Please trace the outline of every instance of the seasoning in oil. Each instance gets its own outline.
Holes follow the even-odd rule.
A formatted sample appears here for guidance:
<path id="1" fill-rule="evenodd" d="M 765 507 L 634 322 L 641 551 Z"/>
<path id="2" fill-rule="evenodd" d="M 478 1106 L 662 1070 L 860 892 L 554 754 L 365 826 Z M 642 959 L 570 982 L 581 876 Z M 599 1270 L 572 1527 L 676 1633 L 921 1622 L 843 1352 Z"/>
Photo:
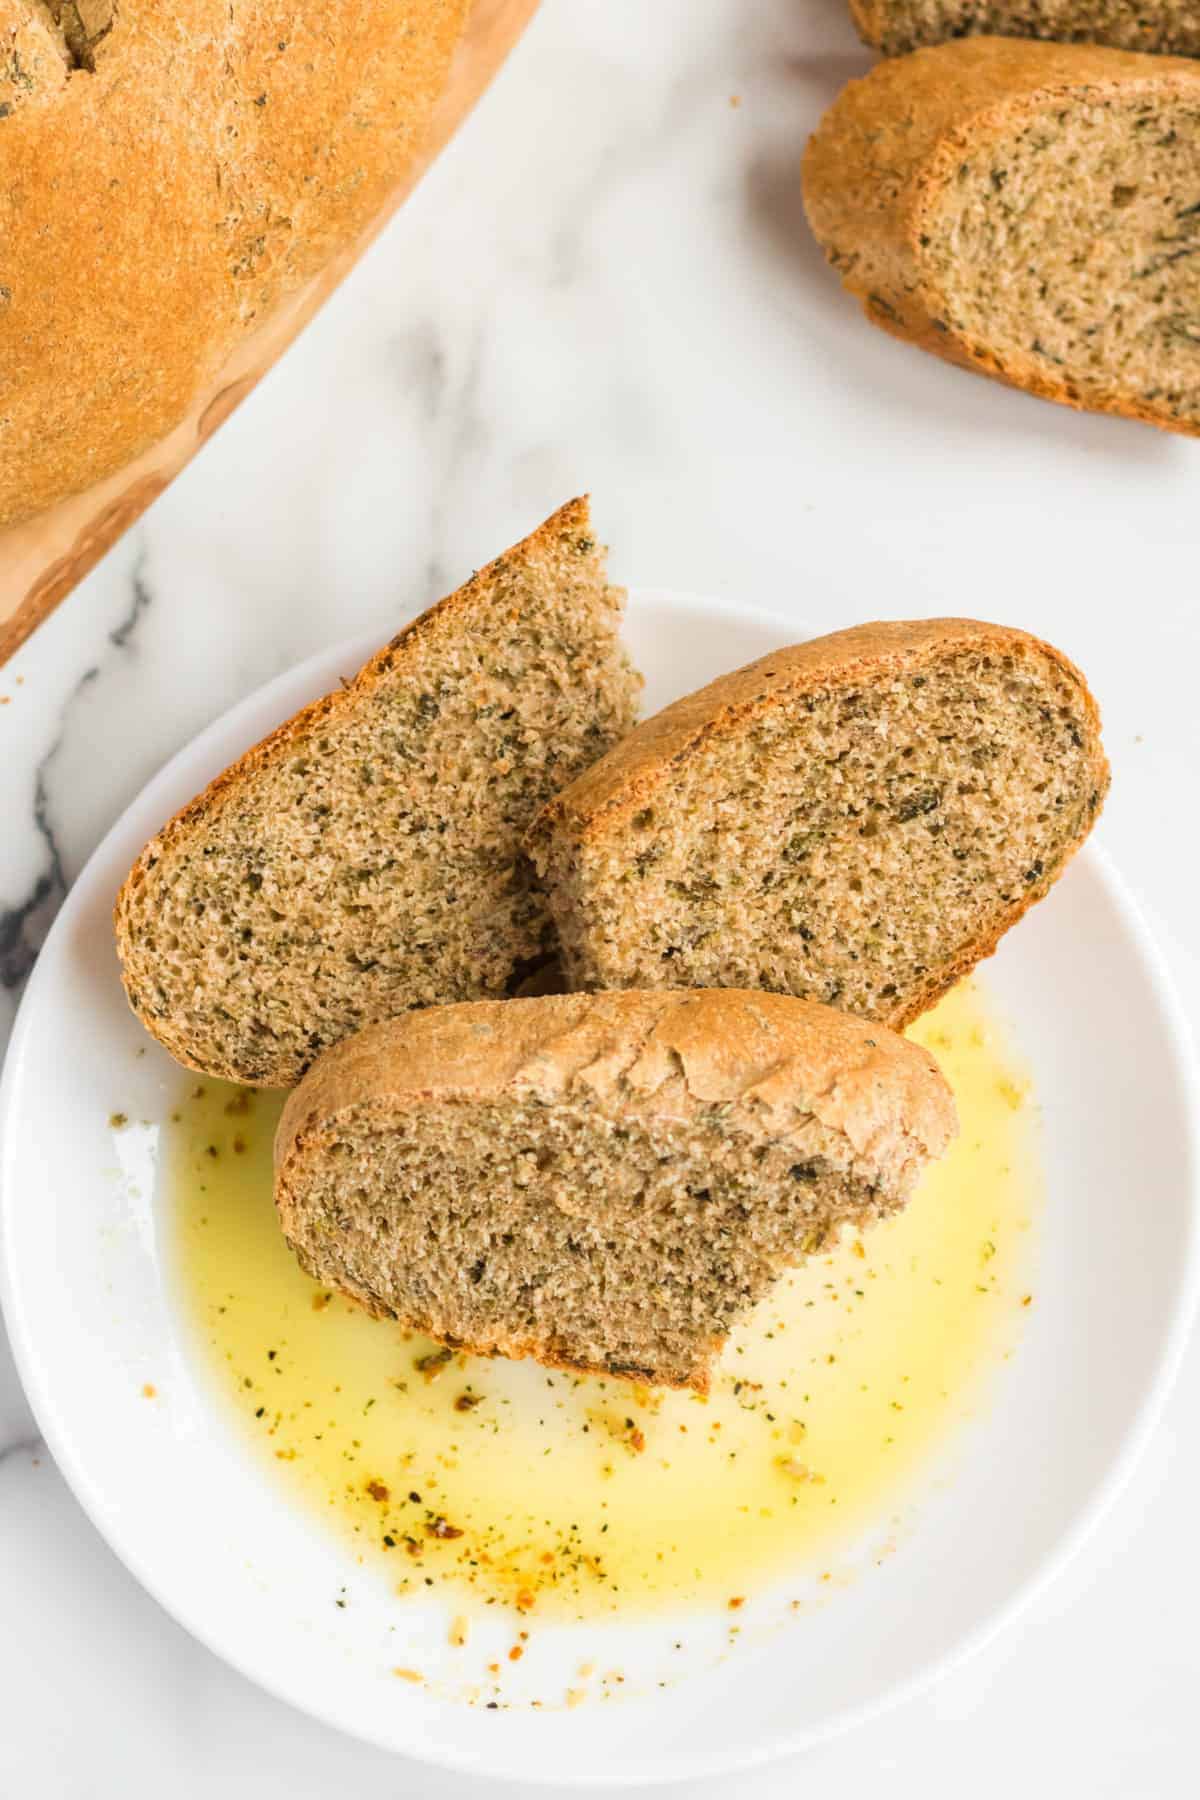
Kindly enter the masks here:
<path id="1" fill-rule="evenodd" d="M 453 1352 L 369 1316 L 301 1272 L 278 1231 L 271 1195 L 271 1148 L 279 1098 L 208 1081 L 181 1102 L 168 1134 L 167 1179 L 176 1232 L 178 1280 L 219 1402 L 262 1447 L 264 1476 L 314 1510 L 402 1594 L 447 1584 L 480 1602 L 558 1618 L 736 1602 L 805 1567 L 815 1567 L 899 1502 L 911 1476 L 986 1395 L 985 1378 L 1014 1346 L 1031 1298 L 1029 1224 L 1038 1199 L 1029 1084 L 976 983 L 958 988 L 912 1031 L 939 1059 L 956 1093 L 962 1133 L 901 1215 L 810 1260 L 778 1286 L 726 1346 L 708 1398 Z"/>

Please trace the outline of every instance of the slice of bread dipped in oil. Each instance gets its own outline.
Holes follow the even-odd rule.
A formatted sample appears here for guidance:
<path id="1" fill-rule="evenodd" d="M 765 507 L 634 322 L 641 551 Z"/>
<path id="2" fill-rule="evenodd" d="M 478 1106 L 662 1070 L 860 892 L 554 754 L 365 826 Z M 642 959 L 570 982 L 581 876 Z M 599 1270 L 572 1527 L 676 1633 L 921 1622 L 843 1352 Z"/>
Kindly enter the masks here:
<path id="1" fill-rule="evenodd" d="M 507 993 L 555 946 L 548 912 L 519 852 L 523 833 L 540 805 L 617 741 L 633 723 L 639 682 L 617 638 L 625 595 L 609 585 L 584 500 L 576 500 L 405 629 L 341 689 L 315 702 L 242 757 L 148 843 L 116 901 L 116 937 L 130 1005 L 173 1056 L 189 1067 L 252 1085 L 291 1086 L 322 1049 L 371 1021 L 414 1007 Z"/>
<path id="2" fill-rule="evenodd" d="M 1080 673 L 1060 652 L 1016 629 L 954 619 L 866 625 L 774 653 L 682 700 L 649 719 L 545 808 L 531 830 L 529 848 L 546 885 L 573 988 L 749 986 L 807 996 L 898 1027 L 920 1014 L 980 959 L 1056 879 L 1097 816 L 1109 781 L 1096 707 Z"/>
<path id="3" fill-rule="evenodd" d="M 368 1308 L 456 1347 L 706 1391 L 711 1363 L 731 1329 L 786 1270 L 833 1239 L 843 1223 L 866 1224 L 902 1206 L 926 1161 L 941 1154 L 957 1128 L 951 1093 L 929 1053 L 890 1032 L 814 1003 L 757 992 L 661 992 L 558 996 L 432 1009 L 376 1025 L 327 1052 L 288 1099 L 276 1138 L 276 1198 L 283 1231 L 309 1273 Z"/>

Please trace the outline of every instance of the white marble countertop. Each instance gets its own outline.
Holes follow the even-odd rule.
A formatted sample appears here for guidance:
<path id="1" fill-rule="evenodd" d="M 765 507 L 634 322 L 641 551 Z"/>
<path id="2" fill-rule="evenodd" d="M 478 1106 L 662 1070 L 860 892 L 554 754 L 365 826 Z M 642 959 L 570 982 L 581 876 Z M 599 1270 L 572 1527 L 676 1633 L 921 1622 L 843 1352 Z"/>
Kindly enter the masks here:
<path id="1" fill-rule="evenodd" d="M 550 0 L 488 98 L 376 249 L 296 347 L 170 492 L 0 676 L 0 1041 L 56 904 L 109 824 L 168 754 L 241 695 L 332 638 L 376 627 L 381 636 L 585 486 L 621 579 L 744 598 L 815 631 L 873 616 L 964 611 L 1025 625 L 1060 643 L 1084 666 L 1103 704 L 1116 781 L 1099 834 L 1148 910 L 1188 1005 L 1200 1010 L 1194 818 L 1200 743 L 1194 676 L 1200 645 L 1195 552 L 1200 445 L 1039 405 L 936 364 L 866 328 L 826 273 L 802 223 L 796 167 L 806 132 L 843 79 L 867 66 L 837 0 L 617 0 L 603 8 Z M 834 1800 L 884 1776 L 893 1794 L 1177 1796 L 1192 1788 L 1190 1729 L 1197 1679 L 1195 1520 L 1200 1509 L 1200 1352 L 1194 1346 L 1166 1419 L 1129 1488 L 1080 1557 L 1020 1621 L 934 1691 L 792 1766 L 692 1787 L 693 1794 L 781 1796 L 805 1778 Z M 0 1342 L 0 1794 L 53 1800 L 156 1795 L 303 1800 L 337 1791 L 464 1797 L 481 1789 L 343 1740 L 255 1690 L 189 1639 L 133 1584 L 81 1513 L 47 1456 Z"/>

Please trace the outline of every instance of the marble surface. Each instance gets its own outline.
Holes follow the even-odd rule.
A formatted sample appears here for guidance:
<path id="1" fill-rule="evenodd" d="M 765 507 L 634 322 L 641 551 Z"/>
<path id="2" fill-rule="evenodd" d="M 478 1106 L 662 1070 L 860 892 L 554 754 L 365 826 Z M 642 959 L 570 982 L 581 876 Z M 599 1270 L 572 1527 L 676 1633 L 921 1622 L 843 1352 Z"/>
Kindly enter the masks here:
<path id="1" fill-rule="evenodd" d="M 1200 1009 L 1194 818 L 1200 732 L 1193 686 L 1200 634 L 1195 582 L 1200 446 L 1046 407 L 943 368 L 867 329 L 827 274 L 804 228 L 795 171 L 806 132 L 843 80 L 868 66 L 837 0 L 615 0 L 604 8 L 549 0 L 515 59 L 403 214 L 305 337 L 164 498 L 0 676 L 0 1043 L 60 898 L 111 821 L 167 756 L 238 697 L 334 637 L 377 627 L 381 637 L 577 490 L 588 487 L 619 579 L 740 597 L 814 631 L 872 616 L 964 611 L 1026 625 L 1061 643 L 1084 665 L 1103 704 L 1117 780 L 1099 834 L 1144 904 L 1191 1011 Z M 1107 1796 L 1183 1794 L 1193 1779 L 1189 1728 L 1199 1667 L 1194 1521 L 1200 1508 L 1200 1354 L 1193 1348 L 1167 1417 L 1131 1485 L 1081 1556 L 1012 1629 L 927 1696 L 794 1765 L 691 1788 L 698 1795 L 773 1797 L 811 1779 L 832 1800 L 883 1775 L 898 1794 L 1006 1796 L 1016 1788 Z M 117 1565 L 56 1474 L 0 1342 L 0 1793 L 67 1800 L 113 1795 L 320 1797 L 338 1789 L 462 1798 L 481 1789 L 345 1741 L 254 1690 L 176 1628 Z M 1129 1195 L 1142 1230 L 1154 1195 Z"/>

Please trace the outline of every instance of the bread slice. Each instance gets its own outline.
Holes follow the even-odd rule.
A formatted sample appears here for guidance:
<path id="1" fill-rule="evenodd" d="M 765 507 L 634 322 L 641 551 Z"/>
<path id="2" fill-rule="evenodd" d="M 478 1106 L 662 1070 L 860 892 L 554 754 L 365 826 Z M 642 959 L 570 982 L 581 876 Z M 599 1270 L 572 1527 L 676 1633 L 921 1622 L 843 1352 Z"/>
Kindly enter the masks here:
<path id="1" fill-rule="evenodd" d="M 245 755 L 148 843 L 116 900 L 117 941 L 130 1005 L 173 1056 L 190 1067 L 253 1085 L 292 1086 L 320 1050 L 367 1023 L 412 1007 L 506 993 L 554 946 L 549 916 L 518 852 L 523 833 L 540 804 L 613 744 L 631 726 L 639 683 L 617 639 L 624 594 L 609 586 L 584 499 L 578 499 L 400 633 L 342 689 L 315 702 Z"/>
<path id="2" fill-rule="evenodd" d="M 807 147 L 802 183 L 810 223 L 826 254 L 873 323 L 952 362 L 1065 405 L 1134 418 L 1177 433 L 1200 433 L 1200 63 L 1096 47 L 981 37 L 960 40 L 881 64 L 842 91 Z"/>
<path id="3" fill-rule="evenodd" d="M 309 1274 L 353 1296 L 377 1316 L 393 1317 L 452 1346 L 706 1391 L 711 1361 L 730 1331 L 785 1269 L 823 1245 L 844 1222 L 866 1223 L 902 1205 L 926 1160 L 940 1155 L 956 1129 L 953 1100 L 931 1056 L 916 1045 L 821 1006 L 763 993 L 703 991 L 562 996 L 438 1008 L 374 1026 L 327 1052 L 287 1101 L 276 1137 L 276 1197 L 283 1231 Z"/>
<path id="4" fill-rule="evenodd" d="M 774 653 L 676 703 L 646 722 L 543 809 L 530 832 L 529 849 L 547 885 L 570 980 L 575 987 L 750 986 L 808 996 L 899 1027 L 933 1003 L 1048 889 L 1092 825 L 1109 782 L 1096 707 L 1079 672 L 1061 653 L 1022 632 L 968 620 L 935 620 L 862 626 Z"/>
<path id="5" fill-rule="evenodd" d="M 890 56 L 969 35 L 983 34 L 1101 44 L 1130 50 L 1200 56 L 1200 4 L 1195 0 L 850 0 L 852 14 L 864 40 Z"/>

